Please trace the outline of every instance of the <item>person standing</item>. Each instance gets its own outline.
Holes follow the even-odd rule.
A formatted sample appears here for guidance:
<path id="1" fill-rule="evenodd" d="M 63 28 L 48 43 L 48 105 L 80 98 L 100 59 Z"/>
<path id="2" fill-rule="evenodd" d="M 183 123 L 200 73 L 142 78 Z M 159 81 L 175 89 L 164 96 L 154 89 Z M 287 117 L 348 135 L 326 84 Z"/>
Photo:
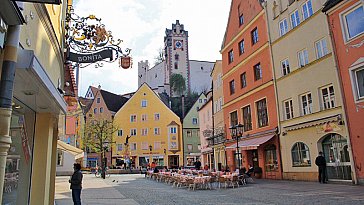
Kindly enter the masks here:
<path id="1" fill-rule="evenodd" d="M 200 170 L 201 164 L 201 163 L 198 159 L 195 163 L 195 168 L 196 170 Z"/>
<path id="2" fill-rule="evenodd" d="M 319 183 L 327 183 L 326 180 L 326 161 L 323 155 L 323 153 L 321 150 L 319 153 L 319 156 L 316 157 L 315 164 L 318 166 L 319 170 L 319 174 L 318 179 L 319 179 Z"/>
<path id="3" fill-rule="evenodd" d="M 73 168 L 74 170 L 74 172 L 69 181 L 70 185 L 70 189 L 72 190 L 72 197 L 74 204 L 75 205 L 81 205 L 81 197 L 82 183 L 83 175 L 81 171 L 81 166 L 79 163 L 75 163 Z"/>

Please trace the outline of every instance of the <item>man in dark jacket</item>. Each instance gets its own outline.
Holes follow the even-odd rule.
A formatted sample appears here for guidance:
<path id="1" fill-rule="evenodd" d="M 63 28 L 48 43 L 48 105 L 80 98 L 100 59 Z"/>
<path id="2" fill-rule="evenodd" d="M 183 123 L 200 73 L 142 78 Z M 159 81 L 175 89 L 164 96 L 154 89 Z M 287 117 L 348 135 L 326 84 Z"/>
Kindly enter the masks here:
<path id="1" fill-rule="evenodd" d="M 73 169 L 74 167 L 74 172 L 69 181 L 70 185 L 70 189 L 72 189 L 72 197 L 74 204 L 75 205 L 81 205 L 81 198 L 82 182 L 83 176 L 81 170 L 81 165 L 77 163 L 75 163 Z"/>
<path id="2" fill-rule="evenodd" d="M 195 168 L 196 170 L 200 170 L 201 164 L 201 163 L 198 159 L 195 163 Z"/>
<path id="3" fill-rule="evenodd" d="M 323 155 L 323 152 L 320 151 L 319 154 L 320 155 L 316 158 L 315 163 L 318 166 L 319 170 L 319 182 L 322 183 L 327 183 L 326 180 L 326 161 Z"/>

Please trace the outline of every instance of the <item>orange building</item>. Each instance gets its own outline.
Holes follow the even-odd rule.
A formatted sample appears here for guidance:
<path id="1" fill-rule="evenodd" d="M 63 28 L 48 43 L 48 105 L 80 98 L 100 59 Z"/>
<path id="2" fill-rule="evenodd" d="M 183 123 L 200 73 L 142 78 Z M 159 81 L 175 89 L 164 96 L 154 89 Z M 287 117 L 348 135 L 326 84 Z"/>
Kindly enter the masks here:
<path id="1" fill-rule="evenodd" d="M 221 52 L 222 56 L 223 84 L 224 104 L 223 108 L 224 112 L 225 130 L 229 130 L 230 127 L 241 123 L 244 127 L 244 131 L 237 144 L 236 138 L 227 132 L 226 154 L 227 156 L 227 164 L 232 171 L 240 167 L 248 168 L 251 164 L 254 168 L 261 167 L 263 178 L 281 179 L 281 164 L 279 148 L 279 140 L 277 134 L 277 128 L 278 124 L 276 108 L 276 101 L 272 70 L 271 60 L 265 14 L 264 10 L 259 1 L 253 0 L 232 0 L 229 17 Z"/>
<path id="2" fill-rule="evenodd" d="M 364 183 L 364 151 L 363 147 L 364 141 L 364 128 L 363 124 L 364 118 L 364 25 L 363 21 L 364 15 L 364 2 L 359 0 L 352 0 L 348 1 L 338 0 L 328 0 L 322 11 L 328 15 L 328 23 L 330 26 L 330 32 L 332 35 L 333 47 L 339 71 L 339 75 L 343 92 L 343 98 L 346 114 L 346 120 L 349 131 L 350 139 L 352 147 L 353 159 L 355 168 L 354 172 L 358 182 L 362 184 Z"/>

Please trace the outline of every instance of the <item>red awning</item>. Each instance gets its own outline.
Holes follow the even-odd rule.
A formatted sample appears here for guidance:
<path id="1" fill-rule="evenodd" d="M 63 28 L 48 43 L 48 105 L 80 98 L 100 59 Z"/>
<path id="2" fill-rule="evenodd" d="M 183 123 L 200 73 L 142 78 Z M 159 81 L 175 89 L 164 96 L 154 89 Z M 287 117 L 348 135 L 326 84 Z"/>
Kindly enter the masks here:
<path id="1" fill-rule="evenodd" d="M 274 134 L 272 135 L 268 135 L 260 137 L 252 138 L 253 139 L 241 140 L 238 144 L 239 148 L 241 148 L 243 150 L 249 150 L 256 149 L 262 144 L 263 144 L 268 141 L 275 136 Z M 237 148 L 236 144 L 235 144 L 225 148 L 229 149 L 233 148 L 235 149 Z"/>

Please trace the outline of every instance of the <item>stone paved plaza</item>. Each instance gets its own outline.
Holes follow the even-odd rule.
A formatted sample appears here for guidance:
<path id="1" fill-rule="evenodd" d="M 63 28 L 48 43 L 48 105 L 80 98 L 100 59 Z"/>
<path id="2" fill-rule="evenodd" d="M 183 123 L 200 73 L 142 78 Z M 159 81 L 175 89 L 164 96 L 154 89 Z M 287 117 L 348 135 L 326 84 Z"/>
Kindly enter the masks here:
<path id="1" fill-rule="evenodd" d="M 84 188 L 81 196 L 83 204 L 91 205 L 102 204 L 114 204 L 133 205 L 137 204 L 144 205 L 167 205 L 176 204 L 180 205 L 203 204 L 209 205 L 216 204 L 226 205 L 249 204 L 263 205 L 270 204 L 344 204 L 364 204 L 364 187 L 345 184 L 330 183 L 328 184 L 322 184 L 311 182 L 278 181 L 274 180 L 256 180 L 254 184 L 249 184 L 239 188 L 231 189 L 233 188 L 223 189 L 215 188 L 212 190 L 199 190 L 191 191 L 186 188 L 176 188 L 166 184 L 152 180 L 145 179 L 143 175 L 136 174 L 134 175 L 111 175 L 111 177 L 104 180 L 97 178 L 93 175 L 84 175 Z M 71 196 L 67 177 L 57 177 L 56 182 L 56 204 L 61 205 L 72 204 Z"/>

